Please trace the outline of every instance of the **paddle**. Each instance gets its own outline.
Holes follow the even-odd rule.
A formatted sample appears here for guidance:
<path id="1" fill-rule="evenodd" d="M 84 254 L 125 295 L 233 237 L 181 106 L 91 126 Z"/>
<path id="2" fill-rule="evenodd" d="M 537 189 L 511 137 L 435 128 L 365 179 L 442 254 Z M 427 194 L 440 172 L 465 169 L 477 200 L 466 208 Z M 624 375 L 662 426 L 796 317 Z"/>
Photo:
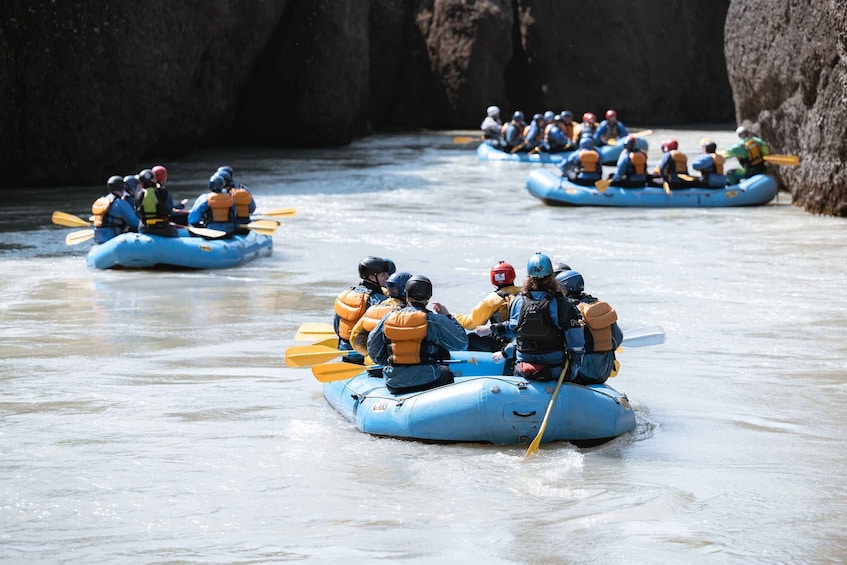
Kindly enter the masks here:
<path id="1" fill-rule="evenodd" d="M 77 216 L 59 211 L 54 211 L 52 215 L 52 223 L 66 227 L 89 227 L 91 224 L 87 221 Z"/>
<path id="2" fill-rule="evenodd" d="M 462 136 L 457 136 L 453 138 L 453 144 L 465 144 L 473 142 L 478 142 L 482 139 L 478 137 Z"/>
<path id="3" fill-rule="evenodd" d="M 645 130 L 629 134 L 635 137 L 642 137 L 651 135 L 653 132 L 653 130 L 649 129 Z"/>
<path id="4" fill-rule="evenodd" d="M 645 326 L 624 331 L 624 338 L 621 345 L 629 347 L 644 347 L 661 344 L 665 342 L 665 332 L 661 326 Z"/>
<path id="5" fill-rule="evenodd" d="M 594 183 L 596 188 L 598 192 L 602 193 L 606 191 L 612 183 L 612 179 L 600 179 Z"/>
<path id="6" fill-rule="evenodd" d="M 273 235 L 279 226 L 281 224 L 277 221 L 271 220 L 256 220 L 245 225 L 238 226 L 243 227 L 264 235 Z"/>
<path id="7" fill-rule="evenodd" d="M 683 180 L 689 182 L 693 182 L 697 180 L 695 177 L 690 176 L 686 174 L 678 174 L 678 177 Z"/>
<path id="8" fill-rule="evenodd" d="M 65 240 L 65 244 L 69 246 L 78 244 L 89 240 L 94 237 L 94 230 L 90 229 L 80 230 L 81 231 L 72 232 L 67 235 Z"/>
<path id="9" fill-rule="evenodd" d="M 524 460 L 538 451 L 540 444 L 556 399 L 564 379 L 569 367 L 569 361 L 567 358 L 559 377 L 556 386 L 552 395 L 542 422 L 538 432 L 536 436 L 529 446 L 524 456 Z"/>
<path id="10" fill-rule="evenodd" d="M 671 195 L 671 192 L 669 184 L 666 180 L 662 185 L 667 195 Z"/>
<path id="11" fill-rule="evenodd" d="M 203 228 L 191 226 L 178 226 L 180 227 L 184 227 L 191 233 L 208 238 L 216 239 L 224 237 L 229 234 L 225 231 L 212 229 L 210 228 Z"/>
<path id="12" fill-rule="evenodd" d="M 264 212 L 256 212 L 255 214 L 258 216 L 281 217 L 291 217 L 296 216 L 296 209 L 292 208 L 279 208 Z"/>
<path id="13" fill-rule="evenodd" d="M 354 377 L 368 369 L 377 368 L 381 368 L 381 365 L 360 365 L 351 363 L 341 362 L 342 363 L 324 364 L 319 364 L 312 367 L 312 371 L 315 377 L 318 381 L 323 383 L 349 379 Z M 438 361 L 442 364 L 467 363 L 476 365 L 478 363 L 475 357 L 464 360 L 448 360 Z"/>
<path id="14" fill-rule="evenodd" d="M 513 147 L 510 151 L 511 154 L 514 154 L 520 151 L 525 147 L 526 143 L 524 142 Z"/>
<path id="15" fill-rule="evenodd" d="M 798 156 L 792 155 L 780 155 L 777 154 L 773 155 L 767 155 L 762 158 L 766 161 L 778 165 L 782 165 L 795 167 L 798 166 L 800 161 Z"/>
<path id="16" fill-rule="evenodd" d="M 332 337 L 337 337 L 331 325 L 324 323 L 307 322 L 301 325 L 298 329 L 295 336 L 295 341 L 311 341 L 315 339 L 326 339 Z"/>
<path id="17" fill-rule="evenodd" d="M 331 346 L 317 345 L 309 345 L 307 346 L 292 346 L 288 348 L 285 353 L 285 358 L 286 366 L 291 367 L 310 367 L 353 352 L 349 350 L 340 350 Z"/>

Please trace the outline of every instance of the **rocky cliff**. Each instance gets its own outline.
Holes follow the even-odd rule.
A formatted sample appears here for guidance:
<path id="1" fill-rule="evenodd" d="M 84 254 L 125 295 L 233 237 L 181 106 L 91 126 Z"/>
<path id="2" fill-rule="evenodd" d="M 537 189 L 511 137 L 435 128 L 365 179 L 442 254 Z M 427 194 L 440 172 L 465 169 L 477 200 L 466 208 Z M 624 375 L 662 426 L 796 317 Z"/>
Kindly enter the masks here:
<path id="1" fill-rule="evenodd" d="M 795 203 L 814 213 L 847 216 L 847 132 L 844 119 L 847 112 L 847 13 L 842 2 L 824 1 L 774 0 L 765 4 L 751 0 L 732 0 L 726 22 L 726 57 L 738 123 L 745 122 L 764 139 L 774 144 L 778 152 L 799 155 L 802 160 L 798 169 L 780 167 L 779 172 L 783 184 L 791 188 Z"/>

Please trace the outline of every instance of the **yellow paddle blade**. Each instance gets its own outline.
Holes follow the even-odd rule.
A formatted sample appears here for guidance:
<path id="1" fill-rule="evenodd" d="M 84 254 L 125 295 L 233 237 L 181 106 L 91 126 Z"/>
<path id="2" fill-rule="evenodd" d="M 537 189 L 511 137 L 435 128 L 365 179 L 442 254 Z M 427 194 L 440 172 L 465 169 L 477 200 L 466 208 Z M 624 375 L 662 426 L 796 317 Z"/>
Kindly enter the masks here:
<path id="1" fill-rule="evenodd" d="M 612 179 L 601 179 L 595 182 L 595 186 L 598 192 L 602 193 L 606 191 L 612 183 Z"/>
<path id="2" fill-rule="evenodd" d="M 347 351 L 338 350 L 334 348 L 320 345 L 312 346 L 292 346 L 287 349 L 285 353 L 285 358 L 286 366 L 291 367 L 310 367 L 336 358 L 351 352 Z"/>
<path id="3" fill-rule="evenodd" d="M 317 341 L 311 344 L 313 346 L 320 346 L 329 347 L 334 349 L 337 348 L 338 340 L 337 336 L 333 333 L 331 337 Z"/>
<path id="4" fill-rule="evenodd" d="M 481 139 L 477 137 L 463 136 L 457 136 L 453 138 L 453 144 L 464 144 L 481 141 Z"/>
<path id="5" fill-rule="evenodd" d="M 669 184 L 667 181 L 663 183 L 663 187 L 667 195 L 670 195 L 671 193 Z"/>
<path id="6" fill-rule="evenodd" d="M 679 178 L 680 178 L 685 181 L 692 182 L 696 180 L 698 180 L 693 177 L 685 174 L 678 174 Z"/>
<path id="7" fill-rule="evenodd" d="M 278 208 L 280 209 L 275 209 L 265 212 L 256 212 L 256 215 L 260 216 L 281 217 L 291 217 L 296 216 L 296 209 L 292 208 Z"/>
<path id="8" fill-rule="evenodd" d="M 615 146 L 617 142 L 617 138 L 610 138 L 605 142 L 610 146 Z"/>
<path id="9" fill-rule="evenodd" d="M 94 237 L 94 230 L 89 229 L 72 232 L 68 234 L 65 239 L 65 243 L 69 246 L 78 244 L 89 240 Z"/>
<path id="10" fill-rule="evenodd" d="M 324 323 L 317 323 L 312 322 L 302 324 L 297 330 L 295 338 L 296 341 L 312 341 L 318 339 L 327 339 L 331 337 L 337 337 L 331 325 Z"/>
<path id="11" fill-rule="evenodd" d="M 58 211 L 54 211 L 52 215 L 52 223 L 66 227 L 89 227 L 91 224 L 87 221 L 77 216 Z"/>
<path id="12" fill-rule="evenodd" d="M 653 130 L 649 129 L 645 130 L 629 134 L 635 137 L 642 137 L 651 135 L 653 132 Z"/>
<path id="13" fill-rule="evenodd" d="M 272 220 L 256 220 L 245 225 L 246 228 L 259 233 L 267 235 L 273 235 L 280 224 L 276 221 Z"/>
<path id="14" fill-rule="evenodd" d="M 767 155 L 762 158 L 766 161 L 778 165 L 782 165 L 795 167 L 799 165 L 800 161 L 799 157 L 794 155 Z"/>
<path id="15" fill-rule="evenodd" d="M 342 362 L 329 364 L 316 365 L 312 367 L 313 374 L 318 381 L 323 383 L 349 379 L 358 375 L 369 368 L 368 366 Z"/>

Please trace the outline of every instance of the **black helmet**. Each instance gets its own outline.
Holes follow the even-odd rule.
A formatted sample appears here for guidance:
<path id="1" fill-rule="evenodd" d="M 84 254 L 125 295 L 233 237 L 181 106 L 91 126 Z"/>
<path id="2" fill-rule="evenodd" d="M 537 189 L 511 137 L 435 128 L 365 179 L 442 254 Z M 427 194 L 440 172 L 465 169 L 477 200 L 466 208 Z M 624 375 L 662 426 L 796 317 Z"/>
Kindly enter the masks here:
<path id="1" fill-rule="evenodd" d="M 372 256 L 368 256 L 361 260 L 358 266 L 358 272 L 360 277 L 364 279 L 371 275 L 375 275 L 387 272 L 394 272 L 390 270 L 393 264 L 390 264 L 383 258 Z"/>
<path id="2" fill-rule="evenodd" d="M 152 187 L 156 185 L 156 181 L 155 176 L 151 169 L 144 169 L 138 174 L 139 182 L 144 188 Z"/>
<path id="3" fill-rule="evenodd" d="M 123 178 L 119 176 L 115 175 L 110 177 L 107 182 L 107 186 L 110 192 L 115 193 L 123 193 Z"/>
<path id="4" fill-rule="evenodd" d="M 421 300 L 425 301 L 430 299 L 432 295 L 432 282 L 425 276 L 419 275 L 415 275 L 406 282 L 406 293 L 408 300 Z"/>
<path id="5" fill-rule="evenodd" d="M 563 271 L 571 270 L 570 266 L 563 262 L 558 262 L 553 264 L 553 271 L 554 275 L 556 275 Z"/>

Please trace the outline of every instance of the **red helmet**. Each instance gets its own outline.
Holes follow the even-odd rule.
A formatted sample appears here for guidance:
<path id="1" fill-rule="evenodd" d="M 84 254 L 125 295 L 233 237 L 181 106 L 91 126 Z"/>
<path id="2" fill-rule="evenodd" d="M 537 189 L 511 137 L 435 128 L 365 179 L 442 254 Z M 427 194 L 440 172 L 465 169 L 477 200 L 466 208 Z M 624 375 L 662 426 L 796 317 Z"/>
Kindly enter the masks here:
<path id="1" fill-rule="evenodd" d="M 611 109 L 610 109 L 606 111 L 605 115 L 606 119 L 609 119 L 613 117 L 616 118 L 617 116 L 616 111 Z"/>
<path id="2" fill-rule="evenodd" d="M 596 117 L 593 113 L 587 112 L 585 114 L 584 112 L 582 119 L 583 123 L 591 122 L 596 121 Z"/>
<path id="3" fill-rule="evenodd" d="M 162 185 L 166 183 L 167 177 L 167 171 L 165 167 L 160 165 L 156 165 L 158 166 L 153 167 L 152 171 L 154 175 L 157 182 Z"/>
<path id="4" fill-rule="evenodd" d="M 510 264 L 503 261 L 501 261 L 490 270 L 490 280 L 492 284 L 499 287 L 513 284 L 516 276 L 515 268 Z"/>
<path id="5" fill-rule="evenodd" d="M 669 151 L 678 149 L 678 141 L 675 139 L 666 139 L 661 142 L 661 147 L 662 151 Z"/>

